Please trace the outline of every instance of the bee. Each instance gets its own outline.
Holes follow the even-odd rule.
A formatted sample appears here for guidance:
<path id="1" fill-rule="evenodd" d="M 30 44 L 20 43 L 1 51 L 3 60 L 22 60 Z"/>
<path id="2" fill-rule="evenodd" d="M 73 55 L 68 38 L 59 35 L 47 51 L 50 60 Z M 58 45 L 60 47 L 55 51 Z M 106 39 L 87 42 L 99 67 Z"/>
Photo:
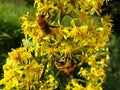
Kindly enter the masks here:
<path id="1" fill-rule="evenodd" d="M 76 62 L 71 56 L 67 55 L 67 56 L 64 57 L 64 56 L 60 58 L 56 59 L 54 63 L 57 69 L 61 71 L 63 71 L 67 74 L 68 74 L 74 70 L 76 66 Z"/>
<path id="2" fill-rule="evenodd" d="M 46 20 L 45 17 L 45 15 L 38 15 L 37 19 L 36 20 L 38 26 L 41 31 L 45 34 L 51 34 L 51 31 L 50 26 Z"/>

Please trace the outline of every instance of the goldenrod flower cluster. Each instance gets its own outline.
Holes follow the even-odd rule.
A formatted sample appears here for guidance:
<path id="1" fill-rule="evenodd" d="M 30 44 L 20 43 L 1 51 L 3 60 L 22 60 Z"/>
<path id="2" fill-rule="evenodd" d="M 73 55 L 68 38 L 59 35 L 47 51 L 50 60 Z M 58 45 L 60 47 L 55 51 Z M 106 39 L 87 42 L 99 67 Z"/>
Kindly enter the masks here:
<path id="1" fill-rule="evenodd" d="M 102 85 L 105 81 L 106 76 L 105 71 L 106 62 L 109 60 L 109 51 L 107 47 L 109 43 L 109 37 L 111 34 L 112 23 L 111 16 L 107 15 L 101 17 L 100 14 L 102 12 L 101 8 L 105 1 L 107 2 L 109 0 L 35 0 L 34 6 L 36 9 L 35 16 L 30 16 L 29 12 L 21 17 L 22 22 L 22 27 L 23 33 L 25 37 L 22 41 L 21 47 L 14 49 L 10 52 L 5 65 L 3 67 L 4 74 L 4 78 L 0 82 L 0 84 L 4 84 L 4 90 L 102 90 Z M 56 58 L 58 60 L 62 58 L 63 63 L 59 68 L 56 67 L 55 62 Z M 73 59 L 75 62 L 73 67 Z M 73 69 L 68 69 L 71 67 Z"/>

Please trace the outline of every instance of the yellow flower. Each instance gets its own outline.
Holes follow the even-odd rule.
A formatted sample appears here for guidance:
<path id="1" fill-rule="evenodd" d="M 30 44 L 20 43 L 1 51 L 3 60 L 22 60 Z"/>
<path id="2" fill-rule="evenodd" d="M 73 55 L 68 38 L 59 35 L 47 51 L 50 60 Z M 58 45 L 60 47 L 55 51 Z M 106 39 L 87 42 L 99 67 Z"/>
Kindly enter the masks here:
<path id="1" fill-rule="evenodd" d="M 24 52 L 25 51 L 25 47 L 21 47 L 15 50 L 14 48 L 12 51 L 13 52 L 8 53 L 10 61 L 11 60 L 15 60 L 16 63 L 16 61 L 19 62 L 21 61 L 21 56 Z"/>
<path id="2" fill-rule="evenodd" d="M 78 83 L 76 79 L 71 79 L 71 80 L 66 87 L 66 90 L 85 90 L 83 86 L 82 85 Z"/>
<path id="3" fill-rule="evenodd" d="M 105 15 L 101 20 L 103 27 L 107 27 L 111 28 L 112 27 L 112 23 L 110 23 L 114 21 L 112 19 L 111 21 L 111 16 L 109 15 Z"/>
<path id="4" fill-rule="evenodd" d="M 80 27 L 80 31 L 83 33 L 87 33 L 88 29 L 88 25 L 83 25 Z"/>
<path id="5" fill-rule="evenodd" d="M 96 1 L 98 0 L 95 1 L 93 0 L 93 4 L 92 2 L 93 6 L 90 13 L 92 14 L 90 15 L 94 14 L 95 11 L 99 16 L 101 12 L 101 6 L 103 6 L 103 0 Z"/>
<path id="6" fill-rule="evenodd" d="M 84 23 L 88 18 L 88 13 L 87 13 L 83 11 L 83 12 L 80 13 L 80 17 L 79 18 L 81 23 L 82 21 Z"/>
<path id="7" fill-rule="evenodd" d="M 33 18 L 29 16 L 29 12 L 21 17 L 22 23 L 22 31 L 25 36 L 25 39 L 23 39 L 23 43 L 20 48 L 14 49 L 8 53 L 10 55 L 7 59 L 6 63 L 3 67 L 4 74 L 4 78 L 0 82 L 0 83 L 5 85 L 4 90 L 11 90 L 15 89 L 24 90 L 22 89 L 29 90 L 35 89 L 42 90 L 53 90 L 62 88 L 68 90 L 102 90 L 102 85 L 104 82 L 106 77 L 104 69 L 106 65 L 106 62 L 109 58 L 109 54 L 108 49 L 105 48 L 109 41 L 109 37 L 111 33 L 112 23 L 111 16 L 106 15 L 102 18 L 99 15 L 104 1 L 108 2 L 108 0 L 35 0 L 34 5 L 36 9 L 35 18 L 33 15 Z M 58 64 L 63 64 L 62 62 L 66 63 L 69 59 L 71 62 L 64 65 L 70 66 L 73 62 L 71 60 L 72 59 L 76 60 L 76 64 L 77 66 L 73 72 L 77 73 L 76 77 L 72 78 L 62 72 L 58 73 L 57 69 L 54 64 L 55 57 L 56 55 L 57 60 L 62 61 Z M 43 29 L 52 31 L 47 35 L 41 32 L 37 25 L 36 19 L 40 14 L 46 22 L 42 28 Z M 101 21 L 96 19 L 95 13 L 97 12 L 99 20 L 101 18 Z M 67 80 L 64 84 L 64 76 L 68 76 Z M 69 54 L 73 56 L 71 57 L 73 58 L 64 56 Z M 69 16 L 68 22 L 64 22 L 68 19 Z M 64 25 L 64 23 L 69 23 L 67 24 Z"/>

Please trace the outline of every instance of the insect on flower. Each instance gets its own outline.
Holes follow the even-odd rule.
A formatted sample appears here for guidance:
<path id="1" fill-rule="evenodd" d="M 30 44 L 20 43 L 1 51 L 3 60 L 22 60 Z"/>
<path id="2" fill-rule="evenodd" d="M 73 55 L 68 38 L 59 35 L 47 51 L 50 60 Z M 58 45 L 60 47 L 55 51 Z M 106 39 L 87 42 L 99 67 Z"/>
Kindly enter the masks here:
<path id="1" fill-rule="evenodd" d="M 39 15 L 36 20 L 38 26 L 41 31 L 46 34 L 51 34 L 50 26 L 46 20 L 44 15 Z"/>
<path id="2" fill-rule="evenodd" d="M 38 15 L 37 19 L 36 20 L 38 26 L 41 31 L 45 34 L 52 34 L 52 32 L 51 28 L 58 28 L 58 26 L 55 26 L 49 25 L 45 17 L 45 15 L 41 14 L 43 15 Z"/>
<path id="3" fill-rule="evenodd" d="M 66 56 L 64 56 L 55 60 L 55 62 L 54 62 L 57 69 L 61 71 L 63 71 L 68 74 L 74 70 L 76 66 L 76 62 L 73 58 L 68 55 Z"/>

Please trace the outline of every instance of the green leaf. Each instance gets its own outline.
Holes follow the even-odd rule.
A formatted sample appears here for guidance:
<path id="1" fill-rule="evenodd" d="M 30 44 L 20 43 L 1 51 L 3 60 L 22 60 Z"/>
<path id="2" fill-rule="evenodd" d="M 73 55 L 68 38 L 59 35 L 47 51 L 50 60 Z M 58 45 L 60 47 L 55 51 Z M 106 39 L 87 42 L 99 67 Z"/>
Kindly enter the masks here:
<path id="1" fill-rule="evenodd" d="M 30 41 L 24 39 L 22 40 L 23 44 L 24 45 L 30 47 L 34 47 L 36 44 Z"/>

